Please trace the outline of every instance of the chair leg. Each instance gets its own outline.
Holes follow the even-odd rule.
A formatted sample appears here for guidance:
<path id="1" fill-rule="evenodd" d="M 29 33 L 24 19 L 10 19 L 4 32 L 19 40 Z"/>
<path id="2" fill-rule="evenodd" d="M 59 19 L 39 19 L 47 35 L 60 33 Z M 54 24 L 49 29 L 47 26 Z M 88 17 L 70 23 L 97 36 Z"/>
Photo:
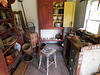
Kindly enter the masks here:
<path id="1" fill-rule="evenodd" d="M 54 55 L 55 67 L 56 69 L 57 67 L 56 56 L 56 52 L 55 51 Z"/>
<path id="2" fill-rule="evenodd" d="M 42 59 L 42 55 L 41 53 L 39 64 L 39 70 L 41 65 Z"/>
<path id="3" fill-rule="evenodd" d="M 49 69 L 49 57 L 47 57 L 47 75 L 48 75 Z"/>

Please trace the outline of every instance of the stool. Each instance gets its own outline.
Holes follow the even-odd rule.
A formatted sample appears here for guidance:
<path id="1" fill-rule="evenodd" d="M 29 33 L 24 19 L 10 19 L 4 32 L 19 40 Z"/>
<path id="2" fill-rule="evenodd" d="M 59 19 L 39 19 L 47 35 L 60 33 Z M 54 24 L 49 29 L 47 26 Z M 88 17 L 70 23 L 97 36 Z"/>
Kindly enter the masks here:
<path id="1" fill-rule="evenodd" d="M 42 54 L 44 54 L 46 56 L 47 60 L 47 75 L 48 75 L 49 67 L 51 64 L 55 63 L 55 69 L 57 67 L 56 58 L 56 49 L 52 49 L 52 48 L 47 47 L 45 48 L 42 50 L 41 49 L 41 54 L 39 64 L 39 69 L 40 69 L 42 58 Z M 50 55 L 54 55 L 54 61 L 49 64 L 49 56 L 52 56 Z"/>

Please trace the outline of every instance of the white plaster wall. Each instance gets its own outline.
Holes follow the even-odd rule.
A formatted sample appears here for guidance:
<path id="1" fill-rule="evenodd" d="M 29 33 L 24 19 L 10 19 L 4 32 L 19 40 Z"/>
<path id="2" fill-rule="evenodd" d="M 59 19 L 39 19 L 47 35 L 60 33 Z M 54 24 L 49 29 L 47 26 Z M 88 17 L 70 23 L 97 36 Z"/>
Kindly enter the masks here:
<path id="1" fill-rule="evenodd" d="M 37 9 L 38 11 L 37 6 L 37 0 L 23 0 L 23 4 L 26 16 L 28 23 L 29 21 L 33 22 L 36 28 L 36 32 L 38 32 L 38 13 Z M 21 3 L 16 0 L 15 3 L 12 4 L 12 9 L 13 11 L 17 11 L 22 10 Z"/>
<path id="2" fill-rule="evenodd" d="M 61 32 L 63 31 L 60 30 L 41 30 L 41 37 L 44 38 L 50 38 L 55 37 L 55 35 L 59 33 L 62 34 Z"/>
<path id="3" fill-rule="evenodd" d="M 12 6 L 12 10 L 15 11 L 19 11 L 20 9 L 20 5 L 18 1 L 17 0 L 10 6 Z"/>
<path id="4" fill-rule="evenodd" d="M 83 1 L 81 2 L 78 0 L 76 0 L 76 6 L 75 17 L 74 26 L 74 30 L 75 32 L 78 28 L 82 28 L 84 25 L 84 21 L 86 8 L 87 1 Z"/>

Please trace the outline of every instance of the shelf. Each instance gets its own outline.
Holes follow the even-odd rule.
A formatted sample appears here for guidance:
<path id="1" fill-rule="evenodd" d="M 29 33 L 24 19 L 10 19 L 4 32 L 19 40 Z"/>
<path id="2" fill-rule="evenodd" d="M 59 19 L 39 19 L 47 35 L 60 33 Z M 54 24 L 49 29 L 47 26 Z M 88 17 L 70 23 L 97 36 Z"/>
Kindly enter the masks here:
<path id="1" fill-rule="evenodd" d="M 0 21 L 2 21 L 13 20 L 13 18 L 10 18 L 6 19 L 0 19 Z"/>
<path id="2" fill-rule="evenodd" d="M 9 48 L 10 50 L 12 46 L 13 47 L 15 44 L 17 42 L 20 40 L 20 36 L 17 40 L 17 41 L 16 41 L 10 46 L 9 46 L 3 54 L 5 54 L 8 50 L 9 52 Z"/>
<path id="3" fill-rule="evenodd" d="M 64 7 L 53 7 L 53 9 L 64 9 Z"/>
<path id="4" fill-rule="evenodd" d="M 61 40 L 40 40 L 43 41 L 63 41 Z"/>
<path id="5" fill-rule="evenodd" d="M 12 8 L 4 7 L 0 7 L 0 9 L 10 9 Z"/>
<path id="6" fill-rule="evenodd" d="M 8 71 L 10 71 L 14 64 L 15 64 L 19 57 L 21 57 L 21 53 L 20 51 L 18 55 L 13 61 L 13 63 L 8 66 Z"/>
<path id="7" fill-rule="evenodd" d="M 55 22 L 64 22 L 62 21 L 52 21 Z"/>
<path id="8" fill-rule="evenodd" d="M 16 27 L 13 27 L 4 32 L 1 32 L 0 35 L 10 31 L 11 30 L 15 28 Z"/>
<path id="9" fill-rule="evenodd" d="M 62 27 L 53 27 L 53 29 L 65 29 Z"/>
<path id="10" fill-rule="evenodd" d="M 63 16 L 65 14 L 53 14 L 55 16 L 59 16 L 57 15 Z"/>

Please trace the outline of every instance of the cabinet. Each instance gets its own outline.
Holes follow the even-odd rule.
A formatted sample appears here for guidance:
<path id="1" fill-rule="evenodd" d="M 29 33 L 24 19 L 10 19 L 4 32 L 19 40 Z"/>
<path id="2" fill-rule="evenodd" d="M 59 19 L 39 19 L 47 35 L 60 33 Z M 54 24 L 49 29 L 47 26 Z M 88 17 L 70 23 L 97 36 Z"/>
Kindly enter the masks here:
<path id="1" fill-rule="evenodd" d="M 14 67 L 17 60 L 18 62 L 18 58 L 19 59 L 21 55 L 21 51 L 18 52 L 18 56 L 17 54 L 16 57 L 13 57 L 13 62 L 9 65 L 8 66 L 6 62 L 5 61 L 5 57 L 8 56 L 9 52 L 11 56 L 12 55 L 15 54 L 12 52 L 16 52 L 16 50 L 12 50 L 12 47 L 16 44 L 14 43 L 19 42 L 22 46 L 23 42 L 23 39 L 21 34 L 16 28 L 16 26 L 14 20 L 14 16 L 11 8 L 11 4 L 9 3 L 12 3 L 16 0 L 8 0 L 8 6 L 6 7 L 2 7 L 4 6 L 0 5 L 0 39 L 4 40 L 12 36 L 15 36 L 15 34 L 18 38 L 14 41 L 13 42 L 11 45 L 7 44 L 9 45 L 4 45 L 4 49 L 1 49 L 0 47 L 0 66 L 1 64 L 0 69 L 2 72 L 1 71 L 0 74 L 2 73 L 2 75 L 9 75 L 8 72 L 10 72 L 13 68 L 14 70 Z M 10 40 L 7 42 L 11 42 L 13 40 Z M 1 28 L 3 27 L 6 29 Z"/>
<path id="2" fill-rule="evenodd" d="M 62 27 L 72 27 L 74 23 L 74 18 L 75 6 L 75 2 L 64 2 L 67 0 L 38 0 L 38 12 L 39 26 L 39 36 L 41 41 L 41 29 L 60 29 L 62 32 L 62 40 L 61 41 L 65 40 L 63 39 L 64 37 L 64 28 Z M 58 40 L 51 40 L 54 41 L 60 41 Z M 48 41 L 50 41 L 49 39 Z"/>
<path id="3" fill-rule="evenodd" d="M 76 3 L 74 2 L 65 2 L 64 7 L 64 20 L 63 27 L 73 27 L 74 23 L 75 10 Z"/>
<path id="4" fill-rule="evenodd" d="M 52 28 L 52 29 L 56 27 L 56 28 L 63 27 L 73 27 L 74 23 L 74 18 L 75 12 L 76 2 L 63 2 L 66 0 L 59 0 L 61 1 L 57 0 L 48 1 L 42 0 L 38 0 L 38 10 L 39 24 L 39 28 L 42 29 L 48 29 Z M 61 23 L 61 26 L 57 27 L 56 25 L 55 27 L 55 23 Z"/>
<path id="5" fill-rule="evenodd" d="M 40 1 L 38 10 L 39 22 L 39 28 L 42 29 L 46 29 L 51 28 L 51 18 L 52 20 L 51 15 L 51 7 L 52 3 L 50 2 L 41 2 Z"/>
<path id="6" fill-rule="evenodd" d="M 93 39 L 92 37 L 85 33 L 80 31 L 76 31 L 76 34 L 81 37 L 78 39 L 86 41 L 84 42 L 78 41 L 76 42 L 72 40 L 70 36 L 66 36 L 64 49 L 65 50 L 64 54 L 64 58 L 67 65 L 69 71 L 71 75 L 87 75 L 85 74 L 90 75 L 94 73 L 99 71 L 98 70 L 98 69 L 100 61 L 99 59 L 100 55 L 100 40 L 97 41 L 97 39 Z M 87 43 L 92 43 L 92 45 L 86 46 L 86 44 L 89 44 Z"/>
<path id="7" fill-rule="evenodd" d="M 70 38 L 66 38 L 68 39 L 65 39 L 65 44 L 64 48 L 65 52 L 64 59 L 65 57 L 65 61 L 67 65 L 70 75 L 76 75 L 77 64 L 78 62 L 79 55 L 80 49 L 80 45 L 79 44 L 75 44 Z"/>

